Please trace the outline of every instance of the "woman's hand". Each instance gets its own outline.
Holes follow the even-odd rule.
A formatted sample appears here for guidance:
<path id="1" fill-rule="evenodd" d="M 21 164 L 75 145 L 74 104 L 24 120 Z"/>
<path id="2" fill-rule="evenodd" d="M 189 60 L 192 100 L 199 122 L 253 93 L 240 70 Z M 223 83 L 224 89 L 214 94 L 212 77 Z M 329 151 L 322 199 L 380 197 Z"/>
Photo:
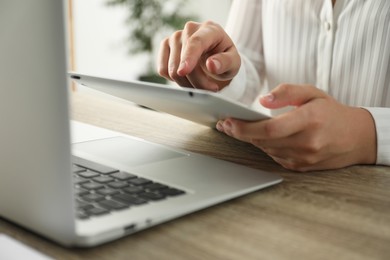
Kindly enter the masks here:
<path id="1" fill-rule="evenodd" d="M 339 168 L 356 164 L 374 164 L 376 160 L 376 132 L 373 119 L 366 109 L 344 106 L 322 91 L 312 86 L 304 85 L 292 85 L 284 84 L 279 86 L 266 96 L 261 97 L 260 102 L 263 106 L 272 109 L 281 108 L 287 106 L 295 106 L 293 110 L 268 120 L 253 122 L 248 122 L 232 119 L 228 119 L 218 122 L 217 129 L 237 139 L 251 143 L 260 148 L 285 168 L 298 171 L 318 170 Z"/>
<path id="2" fill-rule="evenodd" d="M 237 74 L 241 64 L 241 60 L 237 50 L 231 39 L 220 25 L 209 21 L 204 23 L 188 22 L 183 30 L 175 32 L 171 36 L 162 41 L 158 59 L 158 71 L 160 75 L 185 87 L 199 88 L 217 92 L 228 85 L 232 79 Z"/>

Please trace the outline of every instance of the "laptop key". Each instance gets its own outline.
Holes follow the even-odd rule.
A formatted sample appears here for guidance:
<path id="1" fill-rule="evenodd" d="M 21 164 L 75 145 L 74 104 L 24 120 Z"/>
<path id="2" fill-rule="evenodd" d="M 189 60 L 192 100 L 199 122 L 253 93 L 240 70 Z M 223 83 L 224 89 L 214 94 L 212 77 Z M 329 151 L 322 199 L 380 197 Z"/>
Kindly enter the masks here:
<path id="1" fill-rule="evenodd" d="M 128 205 L 126 205 L 122 203 L 112 200 L 103 200 L 104 201 L 100 201 L 98 204 L 102 207 L 109 210 L 118 210 L 128 208 Z"/>
<path id="2" fill-rule="evenodd" d="M 180 195 L 185 194 L 185 192 L 181 190 L 173 188 L 168 188 L 164 189 L 158 190 L 160 191 L 158 192 L 167 196 L 176 196 Z"/>
<path id="3" fill-rule="evenodd" d="M 146 192 L 144 193 L 138 194 L 139 197 L 149 200 L 158 201 L 156 200 L 161 200 L 166 198 L 166 196 L 162 194 L 151 192 Z"/>
<path id="4" fill-rule="evenodd" d="M 82 212 L 77 212 L 77 218 L 83 220 L 84 219 L 88 219 L 89 217 L 89 215 L 84 212 L 80 211 Z"/>
<path id="5" fill-rule="evenodd" d="M 99 183 L 90 182 L 88 183 L 82 184 L 81 187 L 89 190 L 96 190 L 104 188 L 104 185 Z"/>
<path id="6" fill-rule="evenodd" d="M 74 190 L 76 195 L 81 196 L 89 194 L 89 191 L 81 188 L 77 188 Z"/>
<path id="7" fill-rule="evenodd" d="M 76 184 L 80 184 L 84 183 L 89 182 L 89 179 L 88 179 L 81 177 L 77 177 L 79 176 L 73 178 L 73 183 Z"/>
<path id="8" fill-rule="evenodd" d="M 119 191 L 111 188 L 103 188 L 105 189 L 100 189 L 96 191 L 98 193 L 105 196 L 111 196 L 119 193 Z"/>
<path id="9" fill-rule="evenodd" d="M 116 172 L 118 172 L 118 170 L 114 168 L 104 165 L 91 161 L 84 159 L 79 157 L 73 156 L 73 161 L 76 165 L 87 168 L 94 171 L 98 172 L 102 174 L 108 174 Z"/>
<path id="10" fill-rule="evenodd" d="M 129 186 L 129 184 L 125 182 L 121 181 L 114 181 L 116 182 L 111 182 L 107 184 L 109 186 L 113 188 L 119 188 L 117 189 L 123 188 Z"/>
<path id="11" fill-rule="evenodd" d="M 135 185 L 143 185 L 148 184 L 153 182 L 149 180 L 144 178 L 135 178 L 128 181 L 128 182 Z"/>
<path id="12" fill-rule="evenodd" d="M 168 186 L 158 183 L 150 183 L 152 184 L 148 184 L 143 186 L 145 190 L 146 189 L 152 191 L 164 189 L 169 187 Z"/>
<path id="13" fill-rule="evenodd" d="M 126 180 L 134 178 L 136 178 L 138 177 L 134 175 L 126 172 L 116 172 L 118 173 L 114 173 L 110 175 L 110 176 L 120 180 Z"/>
<path id="14" fill-rule="evenodd" d="M 98 172 L 90 171 L 84 171 L 86 172 L 82 172 L 78 173 L 78 175 L 84 178 L 91 178 L 96 177 L 100 175 Z"/>
<path id="15" fill-rule="evenodd" d="M 85 213 L 88 215 L 99 215 L 108 214 L 109 212 L 109 210 L 101 208 L 93 207 L 95 208 L 92 208 L 85 210 Z"/>
<path id="16" fill-rule="evenodd" d="M 129 187 L 123 189 L 124 192 L 134 194 L 139 193 L 144 191 L 144 189 L 142 187 L 138 186 L 133 186 Z"/>
<path id="17" fill-rule="evenodd" d="M 114 181 L 114 179 L 108 176 L 100 176 L 93 178 L 93 182 L 94 181 L 101 183 L 105 183 L 109 182 Z"/>
<path id="18" fill-rule="evenodd" d="M 142 198 L 139 198 L 133 195 L 122 193 L 124 194 L 120 194 L 112 196 L 113 199 L 130 205 L 139 205 L 147 203 L 148 201 Z"/>
<path id="19" fill-rule="evenodd" d="M 79 209 L 85 209 L 83 210 L 89 209 L 94 207 L 93 205 L 87 202 L 81 201 L 77 201 L 76 203 L 76 207 Z"/>
<path id="20" fill-rule="evenodd" d="M 105 197 L 99 194 L 93 193 L 86 195 L 81 197 L 83 200 L 91 202 L 100 201 L 105 199 Z"/>
<path id="21" fill-rule="evenodd" d="M 72 171 L 73 173 L 77 173 L 82 172 L 87 170 L 86 168 L 78 166 L 78 165 L 73 164 L 72 167 Z"/>

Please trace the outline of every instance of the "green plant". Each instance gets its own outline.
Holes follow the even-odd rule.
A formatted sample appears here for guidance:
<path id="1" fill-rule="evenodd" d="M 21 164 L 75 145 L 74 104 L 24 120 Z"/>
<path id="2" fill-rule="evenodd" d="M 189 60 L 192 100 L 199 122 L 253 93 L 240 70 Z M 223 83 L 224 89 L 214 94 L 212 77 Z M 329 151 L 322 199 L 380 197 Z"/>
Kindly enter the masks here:
<path id="1" fill-rule="evenodd" d="M 129 12 L 126 22 L 129 30 L 128 43 L 129 41 L 129 54 L 140 54 L 144 53 L 148 54 L 149 60 L 146 76 L 156 74 L 153 64 L 153 44 L 156 34 L 160 32 L 169 32 L 183 28 L 186 22 L 190 20 L 197 20 L 196 16 L 183 13 L 183 8 L 188 0 L 108 0 L 106 5 L 113 6 L 124 6 Z"/>

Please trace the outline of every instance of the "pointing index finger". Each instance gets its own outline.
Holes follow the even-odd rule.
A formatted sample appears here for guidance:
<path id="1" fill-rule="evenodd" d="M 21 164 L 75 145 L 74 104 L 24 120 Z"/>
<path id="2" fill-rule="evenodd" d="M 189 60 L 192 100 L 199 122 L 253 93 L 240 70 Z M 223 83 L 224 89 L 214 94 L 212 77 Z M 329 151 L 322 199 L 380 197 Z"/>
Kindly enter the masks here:
<path id="1" fill-rule="evenodd" d="M 216 24 L 212 22 L 208 22 L 203 25 L 194 33 L 186 39 L 183 39 L 183 43 L 181 55 L 181 61 L 177 73 L 181 76 L 185 76 L 193 71 L 193 70 L 199 62 L 203 54 L 210 52 L 212 54 L 220 52 L 223 52 L 228 49 L 232 46 L 232 42 L 228 37 L 224 37 L 224 33 L 223 29 Z"/>

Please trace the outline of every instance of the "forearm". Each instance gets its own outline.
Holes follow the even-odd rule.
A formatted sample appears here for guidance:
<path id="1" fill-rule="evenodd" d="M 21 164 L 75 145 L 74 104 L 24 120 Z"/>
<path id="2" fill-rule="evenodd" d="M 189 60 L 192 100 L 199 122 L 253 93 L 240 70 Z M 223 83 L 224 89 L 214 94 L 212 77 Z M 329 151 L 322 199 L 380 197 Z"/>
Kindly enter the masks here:
<path id="1" fill-rule="evenodd" d="M 264 84 L 265 75 L 262 40 L 262 32 L 261 1 L 244 0 L 235 0 L 233 2 L 226 28 L 227 33 L 229 34 L 240 52 L 241 62 L 241 67 L 238 74 L 233 80 L 228 87 L 222 90 L 221 94 L 245 104 L 250 105 L 253 103 L 258 96 Z"/>

